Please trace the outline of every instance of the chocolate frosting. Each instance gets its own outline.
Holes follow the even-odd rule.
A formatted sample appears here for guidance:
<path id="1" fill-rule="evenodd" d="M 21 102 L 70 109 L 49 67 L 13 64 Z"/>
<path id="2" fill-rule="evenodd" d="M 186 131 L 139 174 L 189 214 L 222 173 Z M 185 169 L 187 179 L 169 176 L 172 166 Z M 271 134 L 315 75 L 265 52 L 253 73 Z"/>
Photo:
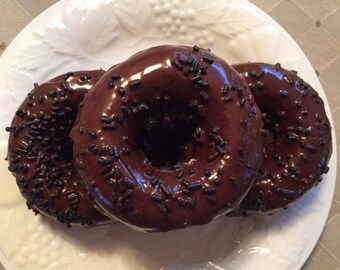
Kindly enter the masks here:
<path id="1" fill-rule="evenodd" d="M 57 77 L 39 86 L 35 83 L 35 87 L 25 98 L 13 119 L 11 125 L 7 129 L 10 133 L 8 149 L 9 170 L 13 173 L 22 194 L 27 200 L 27 206 L 37 213 L 41 213 L 68 225 L 78 225 L 91 226 L 108 220 L 109 219 L 97 211 L 88 200 L 87 191 L 74 167 L 73 162 L 72 142 L 69 135 L 77 114 L 79 105 L 85 94 L 98 80 L 105 73 L 101 70 L 91 71 L 71 72 Z"/>
<path id="2" fill-rule="evenodd" d="M 78 124 L 72 129 L 71 136 L 74 141 L 74 153 L 81 177 L 100 208 L 109 216 L 133 227 L 148 231 L 165 231 L 209 222 L 218 215 L 233 210 L 239 203 L 251 186 L 262 161 L 262 138 L 259 131 L 262 126 L 259 111 L 246 84 L 236 71 L 211 52 L 197 47 L 173 46 L 158 46 L 138 53 L 122 63 L 110 69 L 99 81 L 85 98 Z"/>
<path id="3" fill-rule="evenodd" d="M 307 191 L 318 184 L 322 179 L 322 174 L 328 171 L 327 164 L 332 151 L 330 123 L 325 112 L 323 102 L 316 91 L 299 77 L 296 72 L 283 69 L 279 64 L 274 65 L 259 63 L 248 63 L 232 66 L 242 74 L 250 86 L 256 102 L 263 114 L 265 129 L 261 132 L 265 138 L 265 146 L 264 151 L 265 157 L 263 166 L 260 171 L 262 176 L 252 187 L 240 206 L 239 211 L 250 212 L 258 211 L 265 212 L 287 206 L 298 199 Z"/>

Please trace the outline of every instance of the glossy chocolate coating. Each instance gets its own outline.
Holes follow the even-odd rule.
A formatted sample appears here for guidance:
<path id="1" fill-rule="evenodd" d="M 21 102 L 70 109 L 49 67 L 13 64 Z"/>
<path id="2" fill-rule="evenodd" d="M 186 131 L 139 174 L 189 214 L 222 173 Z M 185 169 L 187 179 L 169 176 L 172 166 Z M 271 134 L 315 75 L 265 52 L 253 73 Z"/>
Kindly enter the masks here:
<path id="1" fill-rule="evenodd" d="M 321 175 L 328 171 L 327 164 L 332 151 L 330 123 L 325 112 L 323 102 L 316 91 L 299 77 L 295 72 L 283 69 L 279 64 L 275 65 L 256 63 L 247 63 L 233 66 L 236 70 L 242 74 L 248 83 L 258 106 L 263 114 L 265 128 L 262 132 L 265 138 L 265 146 L 264 150 L 265 158 L 261 171 L 262 177 L 252 187 L 240 206 L 240 211 L 251 212 L 258 211 L 265 212 L 287 206 L 298 199 L 307 191 L 318 184 L 322 180 Z"/>
<path id="2" fill-rule="evenodd" d="M 82 71 L 59 76 L 33 89 L 24 100 L 13 119 L 11 126 L 7 129 L 10 133 L 8 149 L 9 170 L 15 175 L 17 183 L 23 196 L 27 199 L 27 206 L 37 213 L 41 213 L 68 225 L 94 226 L 109 219 L 95 210 L 87 198 L 87 191 L 74 167 L 72 147 L 73 143 L 69 136 L 69 132 L 73 126 L 78 111 L 79 105 L 87 91 L 97 82 L 104 72 L 100 70 L 96 71 Z"/>
<path id="3" fill-rule="evenodd" d="M 220 58 L 207 51 L 197 47 L 173 46 L 158 46 L 138 53 L 124 62 L 109 70 L 85 98 L 78 125 L 73 128 L 71 135 L 74 141 L 75 158 L 82 178 L 98 205 L 112 218 L 146 231 L 165 231 L 195 225 L 207 223 L 218 215 L 233 210 L 239 203 L 250 187 L 261 163 L 262 139 L 259 131 L 262 123 L 260 113 L 246 84 L 238 74 Z M 177 127 L 176 121 L 183 123 L 185 114 L 191 119 L 197 122 L 190 140 L 181 146 L 183 151 L 181 158 L 176 164 L 154 165 L 161 160 L 153 157 L 154 163 L 147 159 L 144 151 L 138 145 L 141 137 L 147 141 L 143 148 L 159 149 L 159 144 L 153 144 L 151 137 L 163 143 L 174 143 L 166 138 L 168 132 L 152 134 L 153 124 L 169 131 L 171 138 L 176 138 L 177 133 L 170 129 L 172 124 Z M 159 150 L 159 155 L 172 157 L 171 153 L 163 153 Z M 144 132 L 135 126 L 143 126 Z"/>

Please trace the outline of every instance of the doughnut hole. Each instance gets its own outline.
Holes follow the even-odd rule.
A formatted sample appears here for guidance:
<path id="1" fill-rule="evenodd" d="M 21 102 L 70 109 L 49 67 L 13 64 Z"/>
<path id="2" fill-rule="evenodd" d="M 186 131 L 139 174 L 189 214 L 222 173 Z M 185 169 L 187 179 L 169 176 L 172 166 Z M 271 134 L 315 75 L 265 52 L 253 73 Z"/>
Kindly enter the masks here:
<path id="1" fill-rule="evenodd" d="M 200 127 L 201 119 L 197 107 L 188 105 L 191 103 L 184 99 L 170 99 L 166 97 L 158 97 L 144 105 L 145 109 L 136 114 L 134 122 L 133 136 L 139 149 L 152 165 L 156 167 L 171 167 L 180 162 L 188 162 L 190 158 L 184 151 L 190 146 L 194 147 L 192 139 L 192 136 L 196 129 Z"/>

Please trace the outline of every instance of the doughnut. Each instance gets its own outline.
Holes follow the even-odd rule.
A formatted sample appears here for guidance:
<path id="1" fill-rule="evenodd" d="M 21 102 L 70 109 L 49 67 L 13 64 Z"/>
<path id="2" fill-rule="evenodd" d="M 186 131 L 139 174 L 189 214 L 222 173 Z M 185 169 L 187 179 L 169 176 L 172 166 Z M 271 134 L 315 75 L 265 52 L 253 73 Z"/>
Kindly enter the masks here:
<path id="1" fill-rule="evenodd" d="M 263 115 L 264 129 L 261 131 L 264 137 L 264 162 L 260 172 L 261 176 L 252 187 L 239 207 L 240 213 L 269 212 L 279 208 L 285 208 L 319 183 L 322 179 L 322 174 L 328 171 L 328 162 L 332 151 L 330 123 L 325 112 L 323 101 L 315 90 L 293 71 L 284 70 L 279 64 L 274 65 L 259 63 L 247 63 L 233 66 L 246 80 Z"/>
<path id="2" fill-rule="evenodd" d="M 238 73 L 217 56 L 196 46 L 191 47 L 163 45 L 145 50 L 136 54 L 108 71 L 85 98 L 78 122 L 72 130 L 70 135 L 74 142 L 74 155 L 80 175 L 95 202 L 110 218 L 139 230 L 150 232 L 172 230 L 207 223 L 218 216 L 223 215 L 236 208 L 251 186 L 262 163 L 262 138 L 260 131 L 262 125 L 261 114 L 246 83 Z"/>
<path id="3" fill-rule="evenodd" d="M 9 162 L 9 170 L 14 174 L 18 186 L 22 194 L 26 199 L 27 206 L 36 213 L 40 213 L 67 225 L 92 226 L 110 220 L 97 211 L 88 200 L 88 193 L 80 178 L 78 172 L 73 163 L 73 142 L 68 135 L 75 121 L 79 106 L 85 94 L 100 78 L 104 72 L 100 70 L 90 71 L 70 72 L 64 75 L 59 76 L 41 85 L 34 83 L 34 88 L 26 97 L 17 111 L 10 126 L 5 129 L 10 132 L 7 158 Z"/>

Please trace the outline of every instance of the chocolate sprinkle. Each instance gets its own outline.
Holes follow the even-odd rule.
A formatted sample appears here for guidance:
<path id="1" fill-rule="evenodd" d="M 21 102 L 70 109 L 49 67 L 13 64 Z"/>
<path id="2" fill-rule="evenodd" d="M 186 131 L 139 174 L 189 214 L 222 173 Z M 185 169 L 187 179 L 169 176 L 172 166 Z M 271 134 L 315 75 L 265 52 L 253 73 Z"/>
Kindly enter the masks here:
<path id="1" fill-rule="evenodd" d="M 118 94 L 121 96 L 125 96 L 126 94 L 126 89 L 122 87 L 121 86 L 118 90 Z"/>
<path id="2" fill-rule="evenodd" d="M 163 196 L 159 194 L 154 193 L 154 194 L 151 195 L 152 200 L 156 202 L 162 202 L 163 200 Z"/>
<path id="3" fill-rule="evenodd" d="M 142 84 L 142 83 L 141 79 L 136 79 L 131 81 L 130 80 L 129 85 L 131 89 L 135 89 L 141 86 Z"/>
<path id="4" fill-rule="evenodd" d="M 197 52 L 201 49 L 196 45 L 194 45 L 193 47 L 193 51 Z"/>
<path id="5" fill-rule="evenodd" d="M 232 96 L 227 96 L 223 98 L 223 100 L 225 103 L 229 103 L 232 102 L 233 99 Z"/>
<path id="6" fill-rule="evenodd" d="M 216 198 L 214 195 L 211 195 L 207 196 L 207 201 L 212 204 L 216 204 L 217 199 Z"/>
<path id="7" fill-rule="evenodd" d="M 199 80 L 198 82 L 197 80 L 197 84 L 196 82 L 197 86 L 198 86 L 202 88 L 208 88 L 209 84 L 207 81 L 203 80 Z M 202 98 L 202 95 L 201 96 Z"/>
<path id="8" fill-rule="evenodd" d="M 197 183 L 192 183 L 187 186 L 187 189 L 191 191 L 201 190 L 202 188 L 202 184 L 199 182 L 195 182 Z"/>
<path id="9" fill-rule="evenodd" d="M 176 60 L 172 62 L 172 64 L 178 71 L 182 71 L 183 69 L 183 65 L 177 60 Z"/>
<path id="10" fill-rule="evenodd" d="M 186 200 L 186 204 L 191 208 L 194 208 L 195 207 L 195 203 L 194 202 L 191 198 L 187 198 Z"/>
<path id="11" fill-rule="evenodd" d="M 170 191 L 164 183 L 159 183 L 159 186 L 161 190 L 165 195 L 169 197 L 171 196 L 171 192 Z"/>
<path id="12" fill-rule="evenodd" d="M 215 152 L 215 153 L 209 156 L 208 158 L 208 162 L 212 162 L 214 160 L 219 157 L 219 153 L 217 152 Z"/>
<path id="13" fill-rule="evenodd" d="M 113 81 L 109 81 L 108 84 L 109 88 L 112 89 L 116 86 L 115 85 Z"/>
<path id="14" fill-rule="evenodd" d="M 121 79 L 121 76 L 120 75 L 115 73 L 116 74 L 112 74 L 111 77 L 112 80 L 117 80 Z"/>
<path id="15" fill-rule="evenodd" d="M 104 123 L 103 125 L 103 129 L 112 130 L 116 129 L 116 125 L 113 121 L 112 123 Z"/>
<path id="16" fill-rule="evenodd" d="M 214 60 L 210 55 L 204 54 L 202 59 L 204 59 L 202 60 L 209 64 L 213 64 L 214 62 Z"/>
<path id="17" fill-rule="evenodd" d="M 181 179 L 184 175 L 184 171 L 179 171 L 176 176 L 178 178 L 176 179 Z"/>
<path id="18" fill-rule="evenodd" d="M 210 170 L 206 169 L 205 171 L 204 169 L 204 176 L 209 178 L 212 174 Z"/>
<path id="19" fill-rule="evenodd" d="M 203 189 L 203 192 L 206 194 L 211 195 L 209 194 L 214 194 L 216 192 L 216 188 L 214 187 L 207 187 Z"/>
<path id="20" fill-rule="evenodd" d="M 283 97 L 288 97 L 289 95 L 288 91 L 284 90 L 280 90 L 280 95 Z"/>
<path id="21" fill-rule="evenodd" d="M 317 148 L 315 146 L 311 145 L 306 145 L 305 147 L 308 152 L 312 153 L 316 153 L 317 152 Z"/>
<path id="22" fill-rule="evenodd" d="M 177 199 L 177 201 L 179 205 L 179 206 L 184 207 L 186 204 L 186 200 L 180 197 Z"/>

